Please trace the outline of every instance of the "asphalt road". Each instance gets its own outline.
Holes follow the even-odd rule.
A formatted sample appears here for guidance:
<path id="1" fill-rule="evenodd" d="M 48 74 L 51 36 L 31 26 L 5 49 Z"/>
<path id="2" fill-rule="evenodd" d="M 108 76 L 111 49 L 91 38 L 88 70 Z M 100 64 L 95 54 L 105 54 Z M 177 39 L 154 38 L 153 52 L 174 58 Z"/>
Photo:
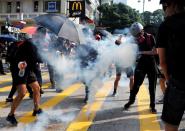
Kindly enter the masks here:
<path id="1" fill-rule="evenodd" d="M 112 91 L 113 87 L 113 83 L 115 76 L 108 78 L 104 79 L 104 85 L 91 90 L 91 94 L 89 102 L 86 105 L 83 101 L 85 94 L 85 89 L 83 84 L 79 83 L 75 83 L 70 86 L 65 88 L 63 92 L 59 93 L 56 93 L 55 89 L 51 89 L 47 72 L 44 72 L 43 75 L 44 83 L 43 87 L 45 92 L 42 96 L 41 101 L 41 106 L 45 112 L 41 116 L 37 117 L 32 117 L 31 115 L 33 107 L 32 101 L 27 95 L 22 102 L 18 108 L 16 112 L 16 117 L 19 122 L 18 127 L 13 127 L 5 121 L 7 115 L 10 110 L 10 103 L 5 103 L 5 100 L 9 92 L 11 85 L 11 79 L 10 74 L 0 76 L 0 130 L 3 131 L 45 131 L 111 131 L 151 131 L 164 130 L 164 126 L 160 118 L 162 108 L 162 104 L 156 104 L 157 114 L 152 114 L 149 112 L 149 108 L 148 83 L 147 78 L 140 89 L 139 93 L 137 96 L 137 100 L 131 107 L 128 111 L 123 111 L 123 106 L 128 100 L 129 94 L 128 79 L 123 75 L 118 88 L 118 94 L 114 97 L 111 96 Z M 185 131 L 185 114 L 184 116 L 179 129 L 182 131 Z M 158 99 L 161 94 L 161 91 L 157 83 L 157 88 L 156 99 Z"/>

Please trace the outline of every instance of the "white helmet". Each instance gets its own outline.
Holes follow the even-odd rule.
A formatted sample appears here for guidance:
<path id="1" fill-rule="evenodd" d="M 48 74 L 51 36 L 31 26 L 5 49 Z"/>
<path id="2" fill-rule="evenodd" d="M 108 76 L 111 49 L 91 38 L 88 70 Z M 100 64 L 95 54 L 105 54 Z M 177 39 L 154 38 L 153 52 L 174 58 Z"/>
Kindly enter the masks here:
<path id="1" fill-rule="evenodd" d="M 130 31 L 133 36 L 137 36 L 137 34 L 141 32 L 143 29 L 143 28 L 142 24 L 138 22 L 135 22 L 131 25 L 130 30 Z"/>

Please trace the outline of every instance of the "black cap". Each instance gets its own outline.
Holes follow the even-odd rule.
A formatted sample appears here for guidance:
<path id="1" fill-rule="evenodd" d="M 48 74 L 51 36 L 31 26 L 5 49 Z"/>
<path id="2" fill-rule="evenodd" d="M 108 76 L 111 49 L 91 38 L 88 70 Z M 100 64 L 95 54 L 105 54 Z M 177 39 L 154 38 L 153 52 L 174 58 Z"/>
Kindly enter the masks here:
<path id="1" fill-rule="evenodd" d="M 169 3 L 173 1 L 174 0 L 160 0 L 160 4 L 167 3 Z"/>
<path id="2" fill-rule="evenodd" d="M 172 3 L 184 6 L 185 4 L 185 0 L 160 0 L 160 4 L 167 3 Z"/>

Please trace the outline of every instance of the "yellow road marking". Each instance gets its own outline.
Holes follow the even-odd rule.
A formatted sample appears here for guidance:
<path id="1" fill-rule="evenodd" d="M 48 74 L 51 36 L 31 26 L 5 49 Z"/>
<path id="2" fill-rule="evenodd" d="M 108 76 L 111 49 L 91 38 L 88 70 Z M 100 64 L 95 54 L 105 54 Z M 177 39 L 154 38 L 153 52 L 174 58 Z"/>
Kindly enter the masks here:
<path id="1" fill-rule="evenodd" d="M 10 90 L 12 86 L 6 86 L 2 88 L 0 88 L 0 92 L 6 92 Z"/>
<path id="2" fill-rule="evenodd" d="M 90 126 L 91 126 L 96 115 L 96 113 L 101 107 L 103 103 L 106 98 L 107 94 L 108 95 L 112 88 L 112 82 L 108 82 L 96 93 L 95 97 L 95 101 L 92 104 L 84 106 L 80 112 L 77 117 L 68 127 L 66 131 L 87 131 Z"/>
<path id="3" fill-rule="evenodd" d="M 12 86 L 5 86 L 0 88 L 0 92 L 6 92 L 10 90 Z M 43 76 L 43 79 L 48 79 L 48 77 L 47 76 Z M 2 82 L 4 83 L 9 82 L 11 81 L 5 81 L 7 82 Z"/>
<path id="4" fill-rule="evenodd" d="M 0 108 L 4 108 L 10 105 L 10 104 L 4 101 L 0 101 Z M 48 88 L 51 84 L 50 82 L 48 83 L 43 84 L 42 88 L 44 89 Z M 29 93 L 26 93 L 26 96 L 23 98 L 27 98 L 29 95 Z"/>
<path id="5" fill-rule="evenodd" d="M 0 84 L 7 83 L 12 81 L 12 78 L 4 78 L 4 79 L 0 81 Z"/>
<path id="6" fill-rule="evenodd" d="M 7 78 L 6 79 L 7 75 L 6 74 L 6 77 L 2 77 L 0 83 L 1 84 L 9 82 L 13 81 L 12 80 L 11 75 Z M 47 74 L 49 73 L 45 72 L 43 74 L 42 72 L 42 77 L 47 77 Z M 9 75 L 9 74 L 8 73 L 8 75 Z M 2 79 L 3 79 L 3 80 L 2 81 Z"/>
<path id="7" fill-rule="evenodd" d="M 158 131 L 162 130 L 160 129 L 160 125 L 157 119 L 157 114 L 153 114 L 149 112 L 149 108 L 150 100 L 148 92 L 146 88 L 146 86 L 142 85 L 138 94 L 138 110 L 139 114 L 140 126 L 140 131 L 147 131 L 151 130 L 154 131 Z"/>
<path id="8" fill-rule="evenodd" d="M 50 99 L 44 103 L 40 105 L 41 108 L 46 109 L 52 108 L 52 107 L 56 105 L 62 101 L 67 97 L 69 96 L 76 91 L 81 87 L 81 84 L 75 84 L 71 86 L 64 90 L 63 92 L 59 93 L 54 97 Z M 32 116 L 32 112 L 34 111 L 30 111 L 26 113 L 25 114 L 17 120 L 20 122 L 25 123 L 30 123 L 36 120 L 36 117 Z"/>

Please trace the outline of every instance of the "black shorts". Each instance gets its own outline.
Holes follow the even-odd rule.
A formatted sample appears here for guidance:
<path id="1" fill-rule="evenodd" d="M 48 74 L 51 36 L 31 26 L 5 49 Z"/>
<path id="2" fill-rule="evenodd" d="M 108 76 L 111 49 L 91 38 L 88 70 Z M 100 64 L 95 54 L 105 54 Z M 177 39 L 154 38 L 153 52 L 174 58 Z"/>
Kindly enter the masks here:
<path id="1" fill-rule="evenodd" d="M 179 126 L 181 120 L 183 116 L 185 109 L 185 90 L 180 90 L 171 84 L 167 87 L 165 94 L 163 108 L 162 115 L 161 117 L 163 121 L 171 125 L 178 126 Z"/>
<path id="2" fill-rule="evenodd" d="M 33 82 L 37 81 L 37 78 L 34 72 L 28 68 L 26 68 L 25 73 L 23 77 L 21 77 L 17 74 L 19 74 L 19 69 L 16 67 L 15 66 L 12 70 L 12 73 L 13 85 L 16 86 L 20 84 L 29 84 Z"/>
<path id="3" fill-rule="evenodd" d="M 121 73 L 122 71 L 126 73 L 127 77 L 129 78 L 134 75 L 134 71 L 133 71 L 132 67 L 126 68 L 122 68 L 117 66 L 116 69 L 116 74 L 117 76 L 121 76 Z"/>

